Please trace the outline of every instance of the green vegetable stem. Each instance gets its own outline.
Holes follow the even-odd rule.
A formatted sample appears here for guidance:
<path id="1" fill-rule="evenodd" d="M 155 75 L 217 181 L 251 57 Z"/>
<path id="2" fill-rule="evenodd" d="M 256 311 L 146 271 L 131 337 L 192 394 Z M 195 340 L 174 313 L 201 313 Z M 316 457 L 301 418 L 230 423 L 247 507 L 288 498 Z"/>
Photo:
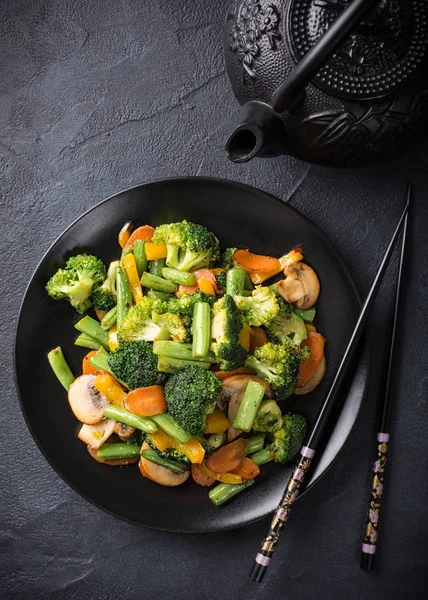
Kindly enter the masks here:
<path id="1" fill-rule="evenodd" d="M 77 330 L 90 337 L 97 341 L 104 349 L 109 350 L 108 335 L 107 331 L 103 330 L 99 322 L 88 316 L 86 316 L 77 322 L 74 326 Z"/>
<path id="2" fill-rule="evenodd" d="M 105 443 L 99 448 L 98 453 L 98 458 L 103 460 L 114 459 L 122 459 L 138 457 L 140 453 L 140 446 L 136 444 L 120 443 Z"/>
<path id="3" fill-rule="evenodd" d="M 85 334 L 81 333 L 76 339 L 74 343 L 74 345 L 85 348 L 94 350 L 98 350 L 100 347 L 100 343 L 98 342 L 93 338 Z"/>
<path id="4" fill-rule="evenodd" d="M 156 275 L 146 272 L 144 272 L 141 278 L 142 285 L 148 288 L 167 293 L 172 293 L 176 291 L 178 286 L 174 283 Z"/>
<path id="5" fill-rule="evenodd" d="M 255 381 L 249 381 L 236 416 L 233 423 L 233 428 L 248 432 L 251 430 L 257 413 L 266 390 L 263 385 Z"/>
<path id="6" fill-rule="evenodd" d="M 246 489 L 255 483 L 255 479 L 249 479 L 251 480 L 246 480 L 239 484 L 230 484 L 222 483 L 216 486 L 209 491 L 209 497 L 212 502 L 217 506 L 223 504 L 242 491 Z"/>
<path id="7" fill-rule="evenodd" d="M 75 378 L 71 370 L 66 361 L 60 346 L 50 351 L 47 355 L 48 360 L 52 369 L 62 386 L 68 391 L 71 384 L 74 382 Z"/>
<path id="8" fill-rule="evenodd" d="M 139 277 L 141 277 L 143 272 L 147 270 L 147 260 L 145 250 L 145 241 L 141 240 L 136 240 L 133 247 L 133 252 L 136 264 Z"/>
<path id="9" fill-rule="evenodd" d="M 140 452 L 141 456 L 147 460 L 153 463 L 163 467 L 175 473 L 179 473 L 183 472 L 183 464 L 170 459 L 165 458 L 160 456 L 156 451 L 147 449 Z"/>
<path id="10" fill-rule="evenodd" d="M 226 293 L 234 296 L 235 295 L 242 296 L 244 291 L 246 273 L 244 269 L 239 268 L 235 267 L 237 268 L 233 268 L 227 272 L 226 283 Z"/>
<path id="11" fill-rule="evenodd" d="M 156 433 L 158 428 L 151 418 L 143 417 L 137 415 L 123 408 L 111 405 L 105 408 L 103 412 L 104 416 L 119 422 L 123 423 L 147 433 Z"/>
<path id="12" fill-rule="evenodd" d="M 117 305 L 107 312 L 107 314 L 102 318 L 101 323 L 101 325 L 102 329 L 107 330 L 107 331 L 113 327 L 116 323 L 117 321 Z"/>
<path id="13" fill-rule="evenodd" d="M 127 276 L 124 268 L 120 266 L 117 270 L 117 279 L 116 283 L 117 297 L 117 326 L 120 331 L 121 323 L 132 304 L 132 297 Z"/>
<path id="14" fill-rule="evenodd" d="M 193 358 L 204 358 L 208 353 L 210 345 L 211 319 L 211 313 L 210 304 L 203 302 L 196 302 L 194 306 L 192 331 L 193 329 L 193 339 L 192 352 Z"/>
<path id="15" fill-rule="evenodd" d="M 162 277 L 177 284 L 181 284 L 187 286 L 193 286 L 196 281 L 195 275 L 193 273 L 189 273 L 168 267 L 163 267 L 161 273 L 162 273 Z"/>
<path id="16" fill-rule="evenodd" d="M 156 415 L 151 418 L 160 428 L 177 441 L 181 443 L 185 443 L 189 441 L 192 436 L 183 429 L 175 420 L 171 415 L 167 413 Z"/>

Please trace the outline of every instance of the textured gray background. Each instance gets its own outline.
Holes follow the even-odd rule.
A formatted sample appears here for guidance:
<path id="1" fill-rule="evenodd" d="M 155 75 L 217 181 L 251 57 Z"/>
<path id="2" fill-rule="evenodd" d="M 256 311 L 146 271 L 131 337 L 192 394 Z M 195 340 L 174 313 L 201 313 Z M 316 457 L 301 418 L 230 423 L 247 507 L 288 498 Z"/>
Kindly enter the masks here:
<path id="1" fill-rule="evenodd" d="M 428 459 L 426 326 L 428 295 L 427 223 L 428 145 L 394 163 L 363 171 L 332 171 L 285 158 L 234 166 L 225 160 L 222 147 L 238 111 L 227 82 L 221 50 L 222 26 L 227 0 L 115 0 L 0 1 L 0 192 L 2 232 L 0 238 L 1 325 L 0 494 L 0 597 L 5 598 L 169 599 L 260 598 L 303 600 L 340 598 L 359 599 L 425 599 L 428 580 Z M 248 582 L 247 573 L 268 521 L 226 533 L 189 536 L 151 532 L 115 519 L 84 501 L 58 478 L 34 445 L 21 415 L 13 381 L 12 344 L 18 308 L 26 284 L 43 253 L 68 224 L 93 204 L 121 189 L 157 177 L 197 174 L 225 177 L 252 184 L 279 196 L 313 220 L 334 242 L 351 268 L 361 292 L 365 294 L 404 200 L 405 181 L 415 182 L 411 249 L 399 377 L 387 493 L 377 571 L 371 575 L 360 571 L 358 561 L 373 444 L 376 391 L 386 323 L 391 300 L 391 277 L 386 281 L 370 324 L 373 366 L 368 398 L 352 436 L 340 458 L 320 484 L 298 503 L 263 585 Z"/>

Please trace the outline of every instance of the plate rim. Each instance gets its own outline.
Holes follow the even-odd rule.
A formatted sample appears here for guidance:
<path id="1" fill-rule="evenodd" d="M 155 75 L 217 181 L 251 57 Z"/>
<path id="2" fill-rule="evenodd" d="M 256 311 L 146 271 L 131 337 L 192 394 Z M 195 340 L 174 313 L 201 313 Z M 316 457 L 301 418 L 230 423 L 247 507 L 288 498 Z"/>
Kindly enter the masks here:
<path id="1" fill-rule="evenodd" d="M 319 228 L 305 215 L 286 201 L 262 189 L 252 185 L 225 178 L 193 175 L 194 176 L 174 176 L 152 179 L 123 189 L 114 193 L 93 205 L 72 221 L 53 241 L 43 254 L 33 270 L 22 295 L 14 330 L 13 359 L 14 382 L 22 415 L 33 440 L 43 457 L 56 474 L 76 493 L 87 502 L 111 516 L 143 528 L 167 533 L 196 534 L 210 533 L 233 530 L 253 524 L 269 517 L 271 512 L 255 518 L 248 519 L 238 524 L 195 530 L 181 530 L 177 528 L 165 528 L 158 526 L 143 524 L 124 515 L 119 515 L 115 512 L 99 504 L 85 493 L 79 490 L 53 463 L 43 449 L 27 417 L 24 407 L 17 374 L 18 335 L 26 296 L 36 274 L 44 261 L 57 244 L 69 231 L 75 225 L 87 215 L 102 205 L 122 194 L 153 184 L 168 183 L 184 181 L 190 182 L 195 181 L 211 184 L 221 183 L 258 193 L 266 197 L 289 210 L 305 221 L 309 227 L 316 230 L 333 252 L 345 273 L 354 292 L 358 305 L 362 307 L 362 301 L 359 291 L 349 268 L 341 254 L 325 233 Z M 367 396 L 370 372 L 370 346 L 366 333 L 362 354 L 366 354 L 367 360 L 364 388 L 354 422 L 336 455 L 326 467 L 299 495 L 297 501 L 302 497 L 324 478 L 340 457 L 349 441 L 360 418 Z"/>

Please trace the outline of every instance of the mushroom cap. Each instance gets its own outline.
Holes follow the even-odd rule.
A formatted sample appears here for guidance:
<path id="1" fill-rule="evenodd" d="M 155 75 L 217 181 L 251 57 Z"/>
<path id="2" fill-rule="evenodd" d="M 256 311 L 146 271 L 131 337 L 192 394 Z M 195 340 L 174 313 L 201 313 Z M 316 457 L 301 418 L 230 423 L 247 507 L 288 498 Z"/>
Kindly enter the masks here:
<path id="1" fill-rule="evenodd" d="M 89 374 L 85 374 L 76 378 L 69 388 L 68 397 L 69 403 L 72 410 L 77 419 L 83 423 L 90 425 L 98 423 L 103 417 L 103 410 L 108 404 L 108 400 L 92 385 L 95 379 L 95 375 Z"/>
<path id="2" fill-rule="evenodd" d="M 135 431 L 135 428 L 124 423 L 116 422 L 114 429 L 114 433 L 116 434 L 121 438 L 125 439 L 131 437 Z"/>
<path id="3" fill-rule="evenodd" d="M 320 290 L 320 283 L 316 272 L 307 264 L 301 262 L 297 262 L 288 266 L 284 271 L 286 279 L 282 280 L 277 283 L 277 288 L 280 295 L 288 302 L 295 303 L 297 307 L 304 310 L 312 307 L 316 302 L 319 296 Z"/>
<path id="4" fill-rule="evenodd" d="M 313 391 L 319 384 L 325 376 L 326 368 L 326 359 L 324 353 L 320 362 L 312 378 L 304 385 L 299 387 L 297 386 L 295 390 L 295 395 L 304 395 L 309 393 Z"/>
<path id="5" fill-rule="evenodd" d="M 111 419 L 104 419 L 94 425 L 83 424 L 78 434 L 78 438 L 92 448 L 96 450 L 110 437 L 114 430 L 115 425 L 115 421 Z"/>
<path id="6" fill-rule="evenodd" d="M 185 482 L 188 478 L 191 472 L 187 469 L 180 473 L 175 473 L 161 466 L 151 462 L 141 456 L 139 463 L 140 470 L 142 474 L 157 483 L 164 486 L 173 487 L 177 486 Z M 149 443 L 144 442 L 141 449 L 144 450 L 150 449 Z"/>

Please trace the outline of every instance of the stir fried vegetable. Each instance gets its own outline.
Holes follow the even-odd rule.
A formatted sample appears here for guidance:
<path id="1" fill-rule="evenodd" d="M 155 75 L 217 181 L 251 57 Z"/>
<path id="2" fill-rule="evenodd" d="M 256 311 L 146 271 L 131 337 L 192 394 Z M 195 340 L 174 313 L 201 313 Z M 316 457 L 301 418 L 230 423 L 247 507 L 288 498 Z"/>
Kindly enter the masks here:
<path id="1" fill-rule="evenodd" d="M 282 403 L 292 394 L 309 394 L 325 376 L 325 338 L 315 330 L 315 304 L 321 288 L 315 271 L 303 262 L 303 249 L 295 249 L 278 258 L 231 247 L 220 253 L 218 238 L 203 225 L 185 221 L 157 226 L 125 224 L 119 234 L 118 258 L 106 266 L 97 256 L 82 254 L 72 257 L 47 281 L 46 288 L 51 299 L 66 300 L 79 314 L 95 309 L 73 325 L 80 333 L 74 345 L 92 350 L 81 357 L 82 369 L 75 380 L 60 347 L 49 351 L 47 358 L 60 384 L 67 390 L 70 408 L 82 425 L 78 436 L 88 447 L 89 456 L 104 464 L 118 466 L 137 462 L 141 475 L 161 485 L 178 486 L 191 477 L 196 484 L 212 488 L 207 496 L 217 507 L 254 484 L 264 463 L 283 464 L 294 460 L 304 441 L 308 424 L 302 415 L 289 413 Z"/>

